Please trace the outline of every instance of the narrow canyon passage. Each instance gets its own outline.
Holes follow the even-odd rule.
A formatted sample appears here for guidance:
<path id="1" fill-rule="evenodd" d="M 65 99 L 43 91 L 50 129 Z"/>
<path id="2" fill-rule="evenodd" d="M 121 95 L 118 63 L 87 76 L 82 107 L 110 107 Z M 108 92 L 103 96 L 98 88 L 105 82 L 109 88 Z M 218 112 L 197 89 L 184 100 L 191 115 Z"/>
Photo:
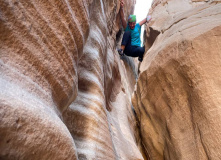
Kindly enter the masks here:
<path id="1" fill-rule="evenodd" d="M 220 125 L 221 113 L 220 105 L 221 81 L 221 22 L 221 4 L 219 0 L 154 0 L 149 13 L 152 17 L 150 23 L 145 24 L 144 40 L 145 48 L 145 54 L 141 64 L 136 58 L 125 56 L 121 59 L 117 51 L 120 46 L 124 31 L 122 27 L 120 16 L 120 0 L 52 0 L 46 1 L 0 0 L 0 159 L 7 160 L 22 159 L 29 160 L 64 160 L 180 160 L 221 159 Z M 124 14 L 126 19 L 134 10 L 135 0 L 125 0 Z"/>

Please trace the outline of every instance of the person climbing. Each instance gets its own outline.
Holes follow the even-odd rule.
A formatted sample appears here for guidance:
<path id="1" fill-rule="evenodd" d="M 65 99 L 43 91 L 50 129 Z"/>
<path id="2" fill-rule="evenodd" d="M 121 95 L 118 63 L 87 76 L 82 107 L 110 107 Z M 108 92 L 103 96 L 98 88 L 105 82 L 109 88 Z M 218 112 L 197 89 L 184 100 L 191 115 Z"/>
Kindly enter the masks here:
<path id="1" fill-rule="evenodd" d="M 125 33 L 124 33 L 120 49 L 118 49 L 118 53 L 122 56 L 125 54 L 128 56 L 134 57 L 138 57 L 138 59 L 141 63 L 143 59 L 143 55 L 145 51 L 145 46 L 141 47 L 140 32 L 141 34 L 141 26 L 147 22 L 148 22 L 151 20 L 151 16 L 149 15 L 144 19 L 138 23 L 136 23 L 136 15 L 130 15 L 128 18 L 128 23 L 126 23 L 126 21 L 124 18 L 124 13 L 123 9 L 124 5 L 124 1 L 122 0 L 120 0 L 120 15 L 122 24 L 125 31 Z"/>

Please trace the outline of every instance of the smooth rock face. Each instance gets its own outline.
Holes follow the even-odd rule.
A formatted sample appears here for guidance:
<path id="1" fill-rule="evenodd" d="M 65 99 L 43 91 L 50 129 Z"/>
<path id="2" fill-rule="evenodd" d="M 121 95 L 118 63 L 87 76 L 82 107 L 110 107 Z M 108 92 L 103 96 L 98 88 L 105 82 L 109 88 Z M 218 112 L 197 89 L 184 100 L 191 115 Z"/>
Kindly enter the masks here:
<path id="1" fill-rule="evenodd" d="M 151 22 L 147 27 L 147 38 L 146 45 L 151 47 L 146 54 L 140 68 L 140 74 L 136 90 L 133 99 L 133 105 L 138 116 L 141 130 L 141 139 L 151 159 L 155 160 L 168 159 L 166 160 L 181 159 L 188 160 L 221 159 L 221 107 L 221 101 L 220 97 L 221 93 L 221 14 L 221 5 L 220 1 L 201 1 L 169 0 L 167 1 L 155 0 L 152 5 L 151 13 L 153 18 Z M 154 39 L 150 35 L 155 35 Z"/>
<path id="2" fill-rule="evenodd" d="M 133 160 L 144 159 L 141 153 L 142 148 L 130 99 L 135 86 L 134 63 L 132 59 L 121 61 L 116 51 L 116 35 L 120 28 L 120 18 L 119 14 L 120 2 L 116 0 L 96 0 L 84 1 L 80 0 L 16 1 L 0 0 L 0 7 L 0 159 L 50 159 L 57 160 L 72 159 L 99 159 L 106 160 L 111 159 Z M 126 1 L 125 17 L 132 12 L 134 1 Z"/>

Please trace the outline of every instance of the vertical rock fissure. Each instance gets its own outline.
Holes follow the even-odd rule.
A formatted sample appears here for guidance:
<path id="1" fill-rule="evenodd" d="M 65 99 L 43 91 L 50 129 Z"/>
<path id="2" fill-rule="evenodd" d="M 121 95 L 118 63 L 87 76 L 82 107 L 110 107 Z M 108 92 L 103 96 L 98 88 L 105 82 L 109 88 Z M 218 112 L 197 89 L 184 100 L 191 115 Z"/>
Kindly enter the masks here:
<path id="1" fill-rule="evenodd" d="M 148 43 L 146 43 L 147 47 L 147 49 L 151 48 L 151 47 L 155 41 L 156 39 L 159 35 L 160 33 L 161 35 L 161 32 L 157 30 L 152 27 L 149 27 L 149 36 L 144 38 L 147 40 L 144 40 Z"/>

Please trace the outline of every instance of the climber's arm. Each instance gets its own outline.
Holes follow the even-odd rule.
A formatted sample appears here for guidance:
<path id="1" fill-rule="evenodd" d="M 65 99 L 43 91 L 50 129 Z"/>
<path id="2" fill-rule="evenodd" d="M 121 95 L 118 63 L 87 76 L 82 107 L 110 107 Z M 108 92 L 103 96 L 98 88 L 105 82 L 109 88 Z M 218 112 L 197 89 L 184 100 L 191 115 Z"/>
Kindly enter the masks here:
<path id="1" fill-rule="evenodd" d="M 124 17 L 124 12 L 123 8 L 124 4 L 123 0 L 121 0 L 120 5 L 120 15 L 122 24 L 124 29 L 126 29 L 127 25 Z"/>
<path id="2" fill-rule="evenodd" d="M 147 18 L 146 18 L 139 22 L 140 27 L 141 26 L 147 22 L 149 22 L 151 20 L 151 16 L 149 15 L 148 14 Z"/>

